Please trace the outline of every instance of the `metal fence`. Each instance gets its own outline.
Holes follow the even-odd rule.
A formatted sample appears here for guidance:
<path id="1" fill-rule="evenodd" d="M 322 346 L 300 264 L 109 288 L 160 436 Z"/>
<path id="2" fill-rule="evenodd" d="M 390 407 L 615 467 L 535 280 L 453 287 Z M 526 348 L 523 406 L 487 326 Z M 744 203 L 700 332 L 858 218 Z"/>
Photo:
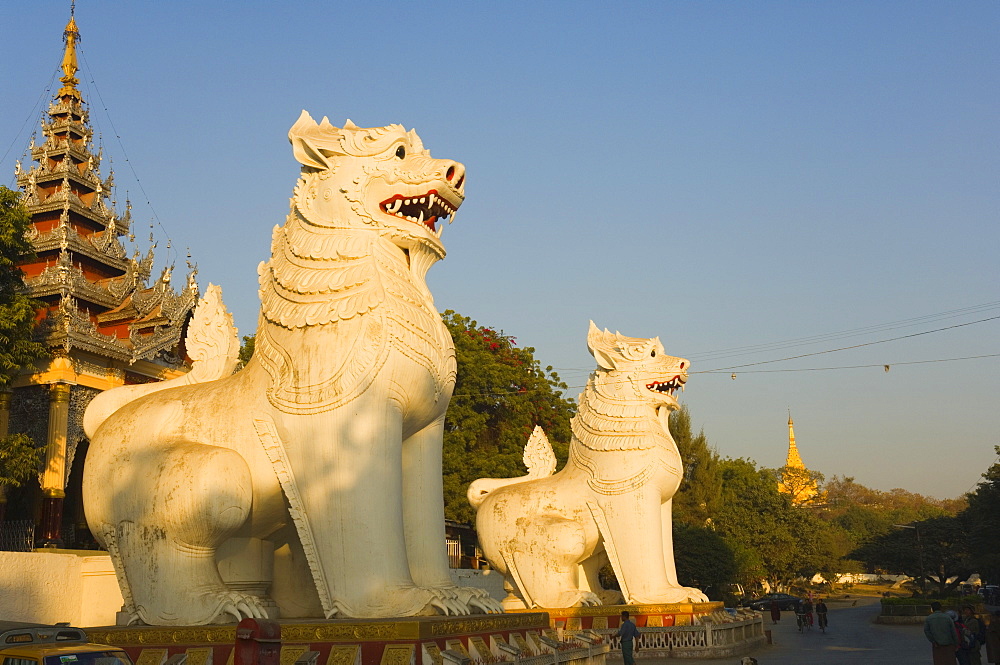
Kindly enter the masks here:
<path id="1" fill-rule="evenodd" d="M 33 520 L 22 520 L 20 521 L 7 521 L 0 524 L 0 551 L 30 552 L 34 549 L 35 535 L 35 526 Z"/>

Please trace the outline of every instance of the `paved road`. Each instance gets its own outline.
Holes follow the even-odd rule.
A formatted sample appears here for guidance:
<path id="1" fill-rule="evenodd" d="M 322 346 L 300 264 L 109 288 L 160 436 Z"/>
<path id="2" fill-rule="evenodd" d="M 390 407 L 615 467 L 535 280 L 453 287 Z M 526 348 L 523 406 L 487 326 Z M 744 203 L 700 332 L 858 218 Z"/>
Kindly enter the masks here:
<path id="1" fill-rule="evenodd" d="M 769 613 L 765 613 L 765 628 L 772 630 L 772 645 L 766 646 L 752 654 L 761 665 L 902 665 L 929 665 L 931 661 L 930 647 L 923 634 L 921 626 L 889 626 L 872 623 L 880 608 L 877 599 L 860 599 L 858 606 L 835 606 L 830 602 L 829 627 L 825 635 L 815 627 L 800 634 L 797 630 L 794 612 L 783 612 L 781 621 L 776 625 L 771 625 Z M 716 659 L 710 662 L 738 665 L 740 658 Z"/>

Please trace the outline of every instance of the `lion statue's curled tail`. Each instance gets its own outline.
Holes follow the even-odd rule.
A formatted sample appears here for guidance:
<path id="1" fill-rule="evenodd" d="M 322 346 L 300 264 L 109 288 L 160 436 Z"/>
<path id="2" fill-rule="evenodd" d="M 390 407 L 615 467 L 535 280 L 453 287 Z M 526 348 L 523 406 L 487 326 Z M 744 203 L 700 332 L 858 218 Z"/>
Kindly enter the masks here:
<path id="1" fill-rule="evenodd" d="M 210 283 L 204 297 L 199 300 L 189 324 L 185 342 L 185 350 L 192 363 L 191 370 L 183 376 L 169 380 L 147 384 L 122 386 L 102 392 L 91 401 L 84 414 L 83 424 L 86 435 L 92 438 L 102 423 L 112 414 L 127 404 L 143 396 L 175 387 L 213 381 L 231 375 L 238 365 L 239 345 L 238 335 L 232 317 L 223 304 L 221 287 Z"/>

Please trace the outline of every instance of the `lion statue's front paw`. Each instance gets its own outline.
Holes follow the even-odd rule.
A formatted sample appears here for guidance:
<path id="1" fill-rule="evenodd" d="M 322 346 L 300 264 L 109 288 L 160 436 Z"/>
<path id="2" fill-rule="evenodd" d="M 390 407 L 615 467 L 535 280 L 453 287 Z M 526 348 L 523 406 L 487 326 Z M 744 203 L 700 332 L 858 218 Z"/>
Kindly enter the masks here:
<path id="1" fill-rule="evenodd" d="M 602 605 L 602 601 L 598 595 L 592 592 L 576 589 L 571 589 L 551 596 L 541 598 L 539 601 L 539 607 L 556 608 L 583 607 Z"/>
<path id="2" fill-rule="evenodd" d="M 459 596 L 468 606 L 473 614 L 484 613 L 488 614 L 499 613 L 503 613 L 504 609 L 502 604 L 493 598 L 483 589 L 468 587 L 459 587 Z"/>
<path id="3" fill-rule="evenodd" d="M 679 587 L 669 587 L 647 595 L 637 596 L 633 596 L 629 601 L 633 603 L 644 604 L 653 604 L 694 602 L 698 603 L 705 602 L 709 602 L 708 597 L 698 589 L 694 588 L 677 586 Z"/>

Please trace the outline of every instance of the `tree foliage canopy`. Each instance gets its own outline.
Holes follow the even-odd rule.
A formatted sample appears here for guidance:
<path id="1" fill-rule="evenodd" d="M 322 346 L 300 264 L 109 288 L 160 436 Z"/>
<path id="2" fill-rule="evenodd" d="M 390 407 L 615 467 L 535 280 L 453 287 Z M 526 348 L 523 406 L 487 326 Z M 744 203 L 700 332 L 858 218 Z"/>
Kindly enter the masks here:
<path id="1" fill-rule="evenodd" d="M 969 555 L 971 563 L 983 578 L 994 584 L 1000 582 L 1000 548 L 997 543 L 1000 539 L 1000 461 L 990 466 L 982 475 L 982 480 L 968 498 L 968 507 L 961 515 L 968 530 L 968 539 Z M 995 452 L 1000 457 L 1000 446 L 995 446 Z"/>
<path id="2" fill-rule="evenodd" d="M 707 590 L 710 597 L 718 599 L 728 592 L 729 585 L 737 579 L 738 569 L 736 555 L 732 548 L 720 534 L 709 527 L 675 524 L 673 531 L 674 556 L 678 580 L 682 585 Z"/>
<path id="3" fill-rule="evenodd" d="M 45 355 L 46 348 L 32 339 L 36 309 L 38 304 L 26 295 L 22 272 L 18 265 L 19 261 L 23 256 L 32 254 L 32 246 L 25 236 L 30 224 L 30 216 L 21 202 L 19 193 L 6 187 L 0 186 L 0 389 L 6 389 L 22 367 Z"/>
<path id="4" fill-rule="evenodd" d="M 937 585 L 937 592 L 943 596 L 951 592 L 973 572 L 969 552 L 966 525 L 961 517 L 944 516 L 921 521 L 901 528 L 897 527 L 888 532 L 870 540 L 855 551 L 854 556 L 866 563 L 871 569 L 895 573 L 902 573 L 917 579 L 923 588 L 925 579 Z M 949 579 L 955 577 L 954 581 L 949 584 Z"/>
<path id="5" fill-rule="evenodd" d="M 717 511 L 721 500 L 722 480 L 718 457 L 714 450 L 710 447 L 703 429 L 695 436 L 692 432 L 690 412 L 686 404 L 670 414 L 669 424 L 670 433 L 678 448 L 683 464 L 683 479 L 673 502 L 673 515 L 676 522 L 692 526 L 705 526 Z"/>
<path id="6" fill-rule="evenodd" d="M 253 335 L 246 335 L 242 337 L 242 340 L 238 355 L 238 363 L 235 371 L 237 371 L 245 367 L 252 357 L 255 349 L 255 334 Z"/>
<path id="7" fill-rule="evenodd" d="M 458 368 L 455 390 L 446 416 L 443 460 L 445 512 L 448 519 L 464 522 L 474 522 L 474 511 L 465 497 L 469 484 L 476 479 L 515 477 L 527 473 L 522 461 L 524 446 L 534 426 L 539 425 L 544 429 L 560 462 L 566 459 L 570 437 L 569 420 L 575 412 L 575 403 L 562 394 L 568 388 L 550 366 L 543 368 L 534 357 L 534 348 L 518 347 L 514 338 L 448 309 L 442 315 L 454 341 Z"/>
<path id="8" fill-rule="evenodd" d="M 0 494 L 8 487 L 14 488 L 19 487 L 36 473 L 41 463 L 42 449 L 35 447 L 30 437 L 21 433 L 16 433 L 0 438 Z"/>
<path id="9" fill-rule="evenodd" d="M 754 462 L 744 459 L 725 459 L 720 462 L 723 480 L 722 501 L 715 522 L 717 528 L 737 554 L 740 582 L 749 583 L 764 578 L 773 586 L 780 586 L 799 576 L 809 577 L 818 572 L 828 572 L 837 567 L 839 560 L 835 533 L 809 509 L 793 506 L 789 496 L 778 491 L 773 470 L 758 469 Z"/>

